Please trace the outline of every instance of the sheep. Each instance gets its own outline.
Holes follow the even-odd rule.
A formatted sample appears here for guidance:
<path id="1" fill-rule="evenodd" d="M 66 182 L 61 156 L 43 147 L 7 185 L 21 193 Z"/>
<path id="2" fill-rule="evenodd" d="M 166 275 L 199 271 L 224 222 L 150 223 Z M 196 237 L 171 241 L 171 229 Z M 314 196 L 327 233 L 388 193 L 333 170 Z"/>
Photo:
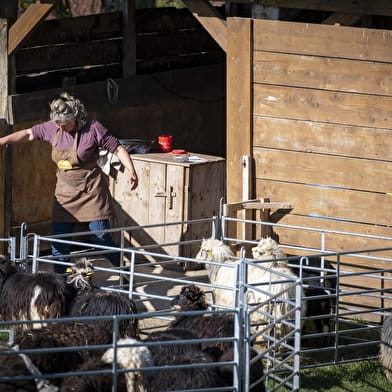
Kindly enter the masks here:
<path id="1" fill-rule="evenodd" d="M 70 305 L 70 309 L 68 315 L 71 317 L 102 316 L 111 315 L 131 315 L 137 313 L 136 305 L 133 300 L 123 293 L 117 292 L 103 291 L 103 290 L 91 288 L 78 294 Z M 129 317 L 118 321 L 119 333 L 119 337 L 131 337 L 138 338 L 140 333 L 139 326 L 139 320 L 134 317 Z M 94 323 L 101 325 L 106 328 L 111 330 L 113 327 L 113 320 L 109 319 L 95 320 Z"/>
<path id="2" fill-rule="evenodd" d="M 381 330 L 381 334 L 380 355 L 379 353 L 381 363 L 383 367 L 386 378 L 392 383 L 392 314 L 383 321 L 383 324 Z"/>
<path id="3" fill-rule="evenodd" d="M 33 274 L 25 272 L 19 272 L 15 265 L 6 257 L 0 255 L 0 319 L 4 321 L 25 320 L 42 320 L 50 318 L 57 318 L 65 316 L 68 311 L 68 305 L 79 289 L 83 289 L 89 285 L 88 279 L 91 268 L 85 260 L 81 260 L 72 267 L 70 273 L 66 275 L 48 272 L 40 272 Z M 23 329 L 38 328 L 46 323 L 26 323 L 15 325 L 16 330 Z"/>
<path id="4" fill-rule="evenodd" d="M 332 264 L 327 260 L 323 259 L 317 255 L 297 256 L 287 255 L 288 266 L 294 274 L 301 277 L 303 282 L 303 286 L 306 303 L 306 309 L 305 318 L 317 316 L 326 316 L 322 318 L 317 318 L 313 320 L 317 333 L 325 333 L 329 332 L 330 326 L 328 315 L 330 315 L 332 307 L 336 302 L 337 277 Z M 303 334 L 307 333 L 304 327 Z M 303 325 L 306 327 L 306 323 Z"/>
<path id="5" fill-rule="evenodd" d="M 135 339 L 129 338 L 124 338 L 117 341 L 116 354 L 114 348 L 111 348 L 106 351 L 102 357 L 102 361 L 108 364 L 113 364 L 115 358 L 122 369 L 134 369 L 150 367 L 154 366 L 153 358 L 148 348 L 142 345 L 136 346 L 139 342 Z M 128 372 L 125 375 L 127 387 L 127 392 L 145 392 L 149 391 L 148 381 L 148 377 L 144 376 L 144 373 L 136 371 Z M 132 345 L 129 347 L 123 347 L 126 345 Z"/>
<path id="6" fill-rule="evenodd" d="M 225 313 L 210 314 L 188 316 L 179 314 L 170 324 L 167 331 L 171 331 L 172 328 L 184 328 L 191 331 L 197 335 L 199 339 L 211 338 L 234 337 L 234 318 L 233 314 Z M 195 285 L 191 284 L 182 287 L 180 293 L 174 297 L 171 303 L 172 307 L 181 311 L 205 310 L 209 308 L 205 298 L 205 294 L 200 288 Z M 207 342 L 201 344 L 203 351 L 208 354 L 217 362 L 233 361 L 234 357 L 234 349 L 233 342 Z M 257 360 L 250 366 L 250 378 L 251 384 L 256 383 L 254 387 L 249 390 L 252 392 L 264 392 L 264 385 L 258 382 L 263 374 L 263 366 L 261 361 Z M 233 370 L 232 365 L 227 365 L 218 367 L 218 372 L 222 381 L 227 386 L 232 385 L 233 379 Z M 251 348 L 251 358 L 255 357 L 255 353 Z"/>
<path id="7" fill-rule="evenodd" d="M 280 250 L 276 242 L 270 238 L 260 240 L 258 246 L 252 248 L 253 258 L 257 260 L 266 260 L 266 262 L 261 264 L 265 269 L 259 266 L 250 264 L 248 268 L 248 283 L 258 286 L 247 290 L 247 303 L 252 304 L 267 303 L 257 311 L 252 311 L 250 317 L 252 323 L 256 325 L 256 329 L 260 329 L 263 324 L 270 322 L 269 318 L 264 315 L 264 313 L 271 311 L 271 303 L 270 298 L 275 295 L 279 296 L 277 303 L 272 307 L 273 317 L 278 319 L 285 316 L 289 311 L 293 310 L 293 306 L 286 301 L 295 299 L 296 295 L 296 288 L 292 283 L 286 281 L 290 278 L 297 281 L 297 277 L 292 273 L 284 260 L 278 260 L 284 255 Z M 195 257 L 199 259 L 219 262 L 223 265 L 207 265 L 207 270 L 210 282 L 215 285 L 224 286 L 230 285 L 234 286 L 236 280 L 235 269 L 224 268 L 225 264 L 230 264 L 237 263 L 233 253 L 228 246 L 221 241 L 213 239 L 203 240 L 199 253 Z M 231 307 L 233 304 L 232 294 L 228 294 L 227 290 L 214 288 L 215 303 L 221 306 Z M 287 325 L 283 323 L 277 323 L 274 329 L 276 337 L 282 337 L 286 335 L 289 329 Z M 305 315 L 306 305 L 307 304 L 303 303 L 301 309 L 302 314 Z M 260 289 L 257 287 L 261 284 L 263 284 Z M 274 273 L 274 271 L 278 272 L 282 274 Z"/>
<path id="8" fill-rule="evenodd" d="M 101 357 L 95 357 L 83 363 L 79 367 L 75 369 L 75 372 L 84 372 L 85 374 L 81 375 L 77 375 L 73 372 L 68 376 L 64 377 L 59 387 L 59 392 L 88 392 L 111 391 L 115 376 L 111 373 L 112 369 L 112 365 L 103 361 Z M 117 385 L 116 392 L 127 392 L 127 388 L 125 375 L 122 373 L 117 374 Z M 97 374 L 95 371 L 102 371 L 106 370 L 108 373 Z"/>
<path id="9" fill-rule="evenodd" d="M 124 369 L 147 367 L 151 367 L 152 374 L 148 376 L 148 372 L 133 372 L 126 373 L 128 392 L 161 392 L 179 390 L 196 390 L 205 388 L 224 387 L 223 383 L 215 366 L 204 366 L 188 368 L 181 368 L 182 365 L 204 364 L 213 362 L 212 358 L 207 354 L 201 351 L 190 348 L 181 355 L 175 355 L 167 357 L 163 360 L 159 355 L 159 350 L 154 353 L 153 346 L 117 347 L 117 360 L 119 365 Z M 110 349 L 102 356 L 105 362 L 110 363 L 114 361 L 114 349 Z M 134 345 L 138 343 L 135 339 L 120 339 L 117 346 L 126 345 Z M 163 366 L 159 369 L 153 370 L 153 366 Z"/>
<path id="10" fill-rule="evenodd" d="M 92 322 L 57 322 L 38 329 L 20 331 L 16 336 L 13 344 L 20 349 L 25 350 L 33 350 L 45 348 L 52 349 L 58 348 L 59 351 L 54 350 L 50 352 L 32 352 L 28 356 L 36 368 L 43 374 L 60 373 L 73 371 L 84 362 L 90 359 L 103 354 L 103 350 L 98 348 L 86 350 L 74 350 L 60 351 L 60 350 L 68 347 L 89 346 L 111 344 L 113 338 L 112 331 L 104 328 Z M 58 384 L 60 380 L 51 378 L 54 384 Z"/>
<path id="11" fill-rule="evenodd" d="M 233 314 L 227 313 L 207 314 L 202 316 L 197 315 L 189 316 L 180 314 L 169 324 L 169 330 L 175 328 L 181 328 L 189 330 L 193 332 L 200 338 L 232 337 L 234 333 L 234 319 Z M 202 310 L 208 310 L 208 305 L 205 299 L 205 293 L 198 287 L 194 285 L 185 285 L 181 290 L 179 294 L 172 299 L 171 304 L 172 307 L 181 311 Z M 209 343 L 207 342 L 202 344 L 202 350 L 212 345 L 223 351 L 231 347 L 233 342 L 219 342 Z"/>
<path id="12" fill-rule="evenodd" d="M 26 366 L 24 359 L 17 353 L 11 354 L 0 354 L 0 378 L 2 377 L 31 376 Z M 38 390 L 34 379 L 18 379 L 12 378 L 14 379 L 4 380 L 6 379 L 0 381 L 0 390 L 3 392 L 38 392 Z M 0 351 L 8 351 L 12 349 L 12 347 L 5 345 L 0 345 Z"/>

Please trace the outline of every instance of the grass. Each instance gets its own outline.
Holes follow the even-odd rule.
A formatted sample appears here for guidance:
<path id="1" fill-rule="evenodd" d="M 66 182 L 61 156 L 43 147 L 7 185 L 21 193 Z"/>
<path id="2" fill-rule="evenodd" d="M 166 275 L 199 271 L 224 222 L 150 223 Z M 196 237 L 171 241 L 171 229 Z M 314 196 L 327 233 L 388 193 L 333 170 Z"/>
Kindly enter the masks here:
<path id="1" fill-rule="evenodd" d="M 392 383 L 388 381 L 383 372 L 383 369 L 380 362 L 376 360 L 344 364 L 340 365 L 328 366 L 305 370 L 301 372 L 300 381 L 300 392 L 388 392 L 392 392 Z M 279 388 L 276 392 L 286 392 L 290 389 L 284 388 Z M 273 390 L 273 385 L 270 384 L 268 389 Z"/>
<path id="2" fill-rule="evenodd" d="M 316 392 L 320 391 L 333 392 L 385 392 L 392 391 L 392 385 L 385 376 L 380 362 L 376 360 L 371 361 L 365 361 L 332 366 L 321 367 L 316 369 L 312 369 L 304 370 L 301 374 L 300 382 L 301 388 L 301 392 Z"/>

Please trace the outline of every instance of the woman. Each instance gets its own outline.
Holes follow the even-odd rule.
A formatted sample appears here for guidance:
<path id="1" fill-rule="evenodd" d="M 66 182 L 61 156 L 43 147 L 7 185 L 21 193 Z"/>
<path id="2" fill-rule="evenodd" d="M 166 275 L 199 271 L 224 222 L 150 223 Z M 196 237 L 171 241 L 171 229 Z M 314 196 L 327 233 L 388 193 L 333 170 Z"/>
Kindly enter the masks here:
<path id="1" fill-rule="evenodd" d="M 89 230 L 94 231 L 110 229 L 109 220 L 112 215 L 112 201 L 108 186 L 107 178 L 97 165 L 100 147 L 115 154 L 123 165 L 128 171 L 130 180 L 131 190 L 135 190 L 138 184 L 138 177 L 131 159 L 128 153 L 115 137 L 98 121 L 87 119 L 85 107 L 79 100 L 67 93 L 62 93 L 59 98 L 50 103 L 50 120 L 0 138 L 0 146 L 10 144 L 41 140 L 51 143 L 52 147 L 52 159 L 57 165 L 57 179 L 52 211 L 52 231 L 54 235 L 72 233 L 77 222 L 88 222 Z M 53 243 L 52 248 L 52 253 L 59 261 L 70 261 L 61 256 L 71 253 L 69 244 Z M 116 246 L 108 233 L 92 233 L 92 240 L 94 244 L 109 246 Z M 105 254 L 114 266 L 120 266 L 120 253 Z M 66 266 L 59 264 L 54 264 L 54 271 L 60 273 L 65 272 Z"/>

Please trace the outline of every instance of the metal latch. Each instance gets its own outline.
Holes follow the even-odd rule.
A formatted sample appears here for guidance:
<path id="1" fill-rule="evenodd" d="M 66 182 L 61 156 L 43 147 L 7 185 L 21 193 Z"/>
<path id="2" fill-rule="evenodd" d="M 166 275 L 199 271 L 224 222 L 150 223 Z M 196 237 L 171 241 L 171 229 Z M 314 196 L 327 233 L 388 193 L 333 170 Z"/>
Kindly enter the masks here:
<path id="1" fill-rule="evenodd" d="M 173 188 L 173 186 L 170 186 L 169 189 L 170 189 L 169 192 L 162 191 L 156 192 L 154 196 L 157 197 L 167 197 L 167 205 L 168 209 L 172 209 L 173 207 L 173 198 L 176 197 L 176 193 Z"/>

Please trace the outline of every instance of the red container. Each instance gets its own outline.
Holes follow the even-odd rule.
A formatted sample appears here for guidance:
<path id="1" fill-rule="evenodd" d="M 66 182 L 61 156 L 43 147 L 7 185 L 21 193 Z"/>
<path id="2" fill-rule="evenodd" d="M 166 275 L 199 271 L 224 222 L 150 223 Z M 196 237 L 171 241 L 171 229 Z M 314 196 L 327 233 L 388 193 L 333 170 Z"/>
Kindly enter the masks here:
<path id="1" fill-rule="evenodd" d="M 172 150 L 172 143 L 173 139 L 172 135 L 162 135 L 158 136 L 158 141 L 159 147 L 161 152 L 171 152 Z"/>

